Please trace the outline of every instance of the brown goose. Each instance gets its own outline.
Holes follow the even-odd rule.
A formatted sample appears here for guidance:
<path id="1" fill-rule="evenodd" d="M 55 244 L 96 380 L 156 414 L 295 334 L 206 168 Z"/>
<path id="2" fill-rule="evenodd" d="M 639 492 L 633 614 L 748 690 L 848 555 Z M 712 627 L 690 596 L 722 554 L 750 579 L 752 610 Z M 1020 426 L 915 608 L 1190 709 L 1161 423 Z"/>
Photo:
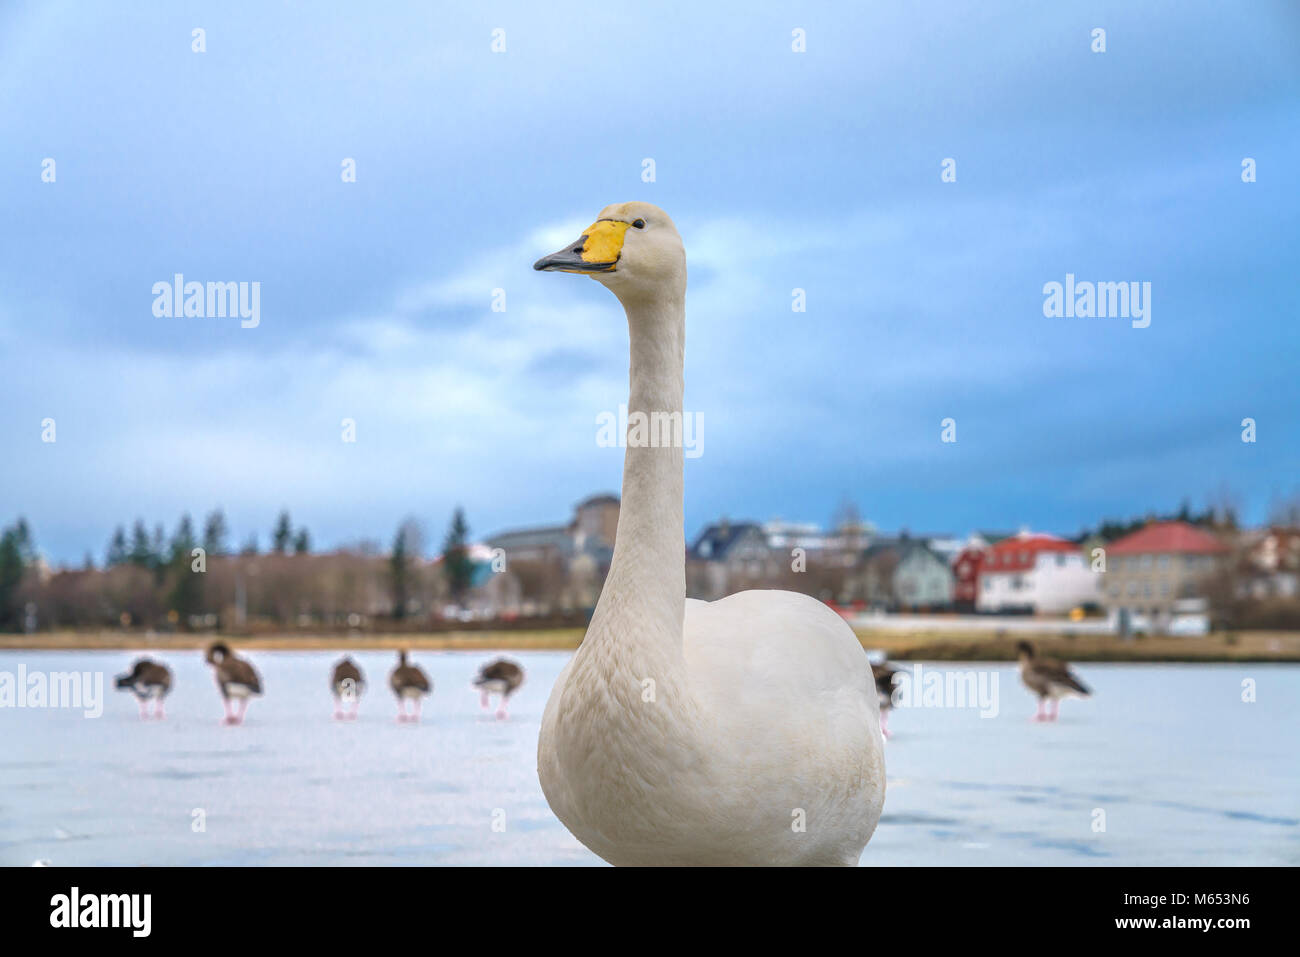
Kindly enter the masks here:
<path id="1" fill-rule="evenodd" d="M 390 685 L 398 699 L 398 721 L 419 721 L 421 715 L 422 697 L 430 693 L 432 689 L 431 683 L 420 667 L 408 664 L 406 651 L 402 649 L 399 653 L 399 662 L 390 675 Z M 409 715 L 405 704 L 409 701 L 414 701 L 414 713 Z"/>
<path id="2" fill-rule="evenodd" d="M 259 676 L 249 662 L 233 654 L 227 645 L 218 641 L 209 647 L 205 656 L 208 663 L 214 666 L 217 685 L 222 696 L 225 711 L 224 724 L 242 724 L 249 697 L 262 694 Z M 237 712 L 232 711 L 231 699 L 238 701 Z"/>
<path id="3" fill-rule="evenodd" d="M 882 736 L 889 739 L 890 735 L 887 725 L 889 713 L 893 706 L 892 698 L 894 678 L 900 671 L 892 667 L 885 662 L 879 664 L 871 663 L 871 669 L 879 700 L 880 718 Z"/>
<path id="4" fill-rule="evenodd" d="M 152 718 L 165 719 L 163 698 L 170 692 L 172 677 L 170 670 L 164 665 L 147 658 L 142 658 L 135 661 L 130 672 L 116 677 L 116 687 L 120 690 L 129 690 L 137 697 L 141 720 L 151 717 L 145 703 L 153 701 Z"/>
<path id="5" fill-rule="evenodd" d="M 363 673 L 350 657 L 345 656 L 334 668 L 331 681 L 335 704 L 334 719 L 356 719 L 359 708 L 359 698 L 365 684 Z M 350 710 L 345 710 L 343 706 L 345 702 L 352 704 Z"/>
<path id="6" fill-rule="evenodd" d="M 1024 640 L 1017 644 L 1020 672 L 1023 683 L 1038 697 L 1038 708 L 1033 721 L 1055 721 L 1059 714 L 1059 699 L 1070 696 L 1086 697 L 1092 693 L 1071 671 L 1066 663 L 1052 659 L 1037 656 L 1032 645 Z M 1045 711 L 1045 705 L 1049 700 L 1051 704 L 1050 711 Z"/>
<path id="7" fill-rule="evenodd" d="M 507 717 L 507 700 L 524 682 L 524 671 L 519 665 L 506 659 L 500 658 L 482 667 L 473 683 L 480 689 L 482 709 L 486 710 L 490 706 L 489 697 L 493 693 L 500 696 L 498 709 L 496 715 L 499 720 Z"/>

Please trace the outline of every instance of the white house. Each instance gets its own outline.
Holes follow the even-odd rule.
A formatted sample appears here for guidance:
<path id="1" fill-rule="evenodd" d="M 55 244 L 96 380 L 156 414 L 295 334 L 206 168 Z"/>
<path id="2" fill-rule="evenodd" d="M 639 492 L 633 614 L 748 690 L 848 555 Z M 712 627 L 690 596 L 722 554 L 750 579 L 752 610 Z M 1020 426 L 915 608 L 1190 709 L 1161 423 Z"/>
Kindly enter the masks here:
<path id="1" fill-rule="evenodd" d="M 986 550 L 979 572 L 975 610 L 983 612 L 1024 611 L 1040 614 L 1062 614 L 1083 603 L 1098 602 L 1100 595 L 1100 576 L 1092 571 L 1079 546 L 1062 538 L 1046 534 L 1023 531 L 1017 535 L 1000 541 Z"/>

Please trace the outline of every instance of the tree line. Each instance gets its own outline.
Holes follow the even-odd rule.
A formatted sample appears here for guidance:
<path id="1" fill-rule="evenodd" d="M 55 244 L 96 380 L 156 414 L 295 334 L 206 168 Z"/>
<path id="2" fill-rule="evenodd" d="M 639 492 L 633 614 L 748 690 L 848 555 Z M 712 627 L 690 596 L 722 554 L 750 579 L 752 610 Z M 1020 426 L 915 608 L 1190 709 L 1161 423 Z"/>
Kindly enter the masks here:
<path id="1" fill-rule="evenodd" d="M 221 508 L 208 513 L 199 532 L 188 514 L 182 516 L 169 536 L 161 523 L 150 531 L 143 519 L 114 529 L 100 568 L 88 553 L 81 567 L 52 570 L 40 567 L 32 531 L 23 517 L 0 531 L 0 631 L 20 631 L 30 628 L 106 627 L 119 626 L 178 629 L 254 627 L 257 623 L 344 626 L 372 618 L 421 619 L 436 615 L 443 603 L 459 604 L 470 588 L 475 569 L 469 554 L 469 526 L 462 509 L 456 507 L 444 539 L 442 559 L 432 566 L 423 561 L 424 541 L 419 522 L 409 517 L 401 523 L 387 555 L 368 542 L 322 554 L 313 552 L 310 531 L 293 523 L 287 510 L 280 513 L 270 535 L 270 549 L 262 551 L 254 534 L 236 549 L 231 547 L 229 527 Z"/>
<path id="2" fill-rule="evenodd" d="M 143 520 L 136 519 L 129 536 L 124 525 L 119 525 L 115 530 L 106 549 L 105 566 L 112 567 L 129 563 L 144 568 L 157 570 L 183 558 L 188 561 L 193 548 L 202 547 L 207 555 L 217 557 L 231 554 L 228 525 L 223 511 L 215 508 L 205 519 L 202 535 L 197 535 L 189 513 L 183 514 L 169 539 L 162 524 L 156 525 L 151 535 Z M 275 554 L 309 554 L 311 550 L 311 535 L 305 527 L 294 529 L 288 510 L 282 510 L 271 533 L 271 552 Z M 258 537 L 254 532 L 238 550 L 238 554 L 255 555 L 259 553 Z M 88 556 L 86 566 L 94 565 Z"/>

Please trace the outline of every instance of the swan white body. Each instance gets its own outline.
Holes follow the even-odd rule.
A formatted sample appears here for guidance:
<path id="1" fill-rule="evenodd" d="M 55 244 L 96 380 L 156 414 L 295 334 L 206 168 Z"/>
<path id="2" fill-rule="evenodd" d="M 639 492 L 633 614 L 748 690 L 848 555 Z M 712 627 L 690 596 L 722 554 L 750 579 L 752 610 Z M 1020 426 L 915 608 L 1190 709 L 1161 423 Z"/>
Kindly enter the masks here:
<path id="1" fill-rule="evenodd" d="M 868 660 L 851 628 L 824 604 L 799 593 L 751 590 L 710 603 L 685 599 L 682 444 L 637 444 L 629 434 L 619 521 L 610 571 L 584 641 L 557 680 L 544 712 L 538 750 L 539 778 L 552 810 L 581 842 L 613 865 L 856 864 L 879 819 L 886 790 L 877 695 Z M 608 206 L 577 245 L 539 261 L 536 268 L 589 273 L 615 292 L 627 311 L 631 345 L 629 412 L 682 414 L 686 261 L 679 236 L 665 213 L 648 203 Z"/>

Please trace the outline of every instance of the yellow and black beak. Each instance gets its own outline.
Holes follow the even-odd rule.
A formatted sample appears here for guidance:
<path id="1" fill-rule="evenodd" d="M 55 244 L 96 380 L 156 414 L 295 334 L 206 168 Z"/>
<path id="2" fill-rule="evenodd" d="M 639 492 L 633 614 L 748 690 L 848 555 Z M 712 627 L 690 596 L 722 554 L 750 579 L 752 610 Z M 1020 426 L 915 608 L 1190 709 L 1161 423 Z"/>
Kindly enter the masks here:
<path id="1" fill-rule="evenodd" d="M 540 271 L 562 271 L 576 273 L 614 272 L 621 253 L 629 223 L 612 220 L 601 220 L 586 229 L 578 241 L 562 250 L 539 259 L 534 265 L 534 269 Z"/>

